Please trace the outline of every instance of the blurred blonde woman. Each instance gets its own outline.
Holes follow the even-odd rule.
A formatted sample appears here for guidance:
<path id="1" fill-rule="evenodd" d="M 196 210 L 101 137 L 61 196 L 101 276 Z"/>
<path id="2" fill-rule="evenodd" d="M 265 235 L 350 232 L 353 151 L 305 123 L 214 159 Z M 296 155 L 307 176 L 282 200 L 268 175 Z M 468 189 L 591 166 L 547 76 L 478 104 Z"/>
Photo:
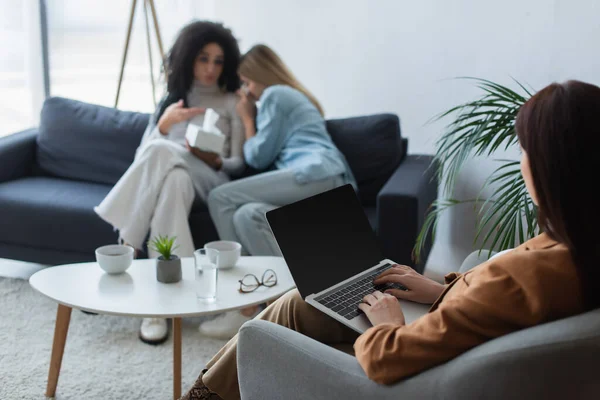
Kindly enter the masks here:
<path id="1" fill-rule="evenodd" d="M 265 213 L 270 210 L 349 183 L 356 187 L 356 183 L 345 157 L 336 147 L 326 129 L 323 109 L 317 100 L 296 78 L 276 53 L 267 46 L 260 44 L 251 48 L 242 58 L 239 69 L 242 88 L 239 92 L 237 111 L 242 121 L 246 140 L 243 147 L 246 164 L 264 173 L 227 183 L 212 190 L 208 198 L 209 210 L 221 239 L 240 242 L 245 252 L 251 255 L 281 255 L 267 223 Z M 258 313 L 258 307 L 244 310 L 229 312 L 200 325 L 200 332 L 207 336 L 223 338 L 230 338 L 235 335 L 242 324 Z"/>

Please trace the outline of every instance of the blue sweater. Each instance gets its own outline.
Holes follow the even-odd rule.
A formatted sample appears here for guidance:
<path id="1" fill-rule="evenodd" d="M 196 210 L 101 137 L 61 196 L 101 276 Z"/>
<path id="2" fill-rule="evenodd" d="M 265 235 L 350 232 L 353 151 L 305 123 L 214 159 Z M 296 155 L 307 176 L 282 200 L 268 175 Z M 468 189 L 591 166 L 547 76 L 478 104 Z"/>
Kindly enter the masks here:
<path id="1" fill-rule="evenodd" d="M 247 165 L 260 170 L 273 166 L 277 169 L 290 169 L 294 171 L 297 182 L 302 184 L 341 175 L 345 184 L 350 183 L 356 188 L 356 183 L 345 157 L 336 147 L 326 129 L 325 122 L 318 110 L 305 95 L 297 90 L 285 85 L 275 85 L 267 88 L 261 96 L 256 121 L 257 132 L 255 136 L 244 143 L 244 154 Z"/>

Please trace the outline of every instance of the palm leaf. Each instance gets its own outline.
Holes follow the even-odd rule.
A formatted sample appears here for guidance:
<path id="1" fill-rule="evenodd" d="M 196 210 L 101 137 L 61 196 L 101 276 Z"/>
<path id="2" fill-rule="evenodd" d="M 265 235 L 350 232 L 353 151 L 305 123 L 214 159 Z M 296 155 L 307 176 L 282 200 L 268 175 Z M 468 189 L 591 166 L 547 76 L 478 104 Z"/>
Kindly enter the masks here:
<path id="1" fill-rule="evenodd" d="M 529 196 L 521 175 L 518 161 L 508 160 L 500 160 L 503 164 L 493 172 L 481 188 L 479 196 L 474 200 L 461 201 L 453 198 L 454 189 L 459 175 L 466 162 L 473 156 L 490 157 L 501 148 L 505 150 L 519 144 L 515 129 L 515 120 L 520 107 L 532 96 L 532 92 L 514 78 L 519 92 L 488 80 L 470 77 L 459 78 L 472 81 L 482 92 L 481 97 L 454 107 L 433 117 L 429 122 L 452 118 L 445 127 L 445 131 L 436 142 L 436 151 L 432 165 L 436 170 L 438 181 L 442 183 L 442 196 L 432 204 L 416 241 L 413 253 L 416 262 L 420 262 L 421 253 L 430 231 L 433 239 L 439 216 L 446 210 L 455 205 L 467 202 L 481 205 L 478 215 L 478 219 L 475 242 L 481 241 L 481 247 L 499 251 L 513 247 L 535 235 L 537 228 L 537 211 Z M 482 193 L 489 188 L 493 188 L 493 193 L 489 199 L 483 199 Z"/>
<path id="2" fill-rule="evenodd" d="M 444 184 L 443 189 L 444 198 L 452 196 L 457 178 L 465 163 L 472 155 L 491 155 L 504 144 L 506 149 L 518 142 L 514 130 L 514 121 L 520 107 L 528 98 L 512 90 L 487 80 L 467 77 L 461 79 L 475 80 L 476 84 L 485 94 L 480 98 L 457 106 L 434 117 L 431 121 L 438 121 L 447 117 L 457 115 L 446 127 L 446 131 L 436 143 L 437 150 L 434 158 L 438 167 L 438 180 Z M 523 85 L 519 85 L 529 97 L 529 92 L 524 89 Z"/>
<path id="3" fill-rule="evenodd" d="M 502 250 L 514 247 L 517 243 L 522 243 L 535 234 L 537 226 L 536 210 L 529 196 L 520 171 L 520 165 L 519 161 L 505 160 L 486 181 L 482 188 L 482 192 L 490 186 L 496 186 L 493 194 L 484 204 L 480 213 L 480 220 L 475 238 L 476 242 L 483 237 L 481 247 Z M 487 234 L 483 235 L 487 229 Z"/>
<path id="4" fill-rule="evenodd" d="M 498 246 L 502 249 L 514 247 L 518 230 L 519 220 L 522 224 L 522 214 L 520 208 L 523 196 L 527 196 L 527 192 L 520 173 L 520 169 L 516 166 L 519 162 L 509 161 L 494 172 L 483 186 L 482 191 L 492 184 L 501 182 L 500 186 L 495 189 L 491 199 L 487 199 L 482 210 L 489 206 L 482 214 L 475 238 L 476 242 L 482 235 L 485 228 L 489 229 L 483 240 L 483 247 L 487 245 L 490 249 Z M 493 235 L 493 239 L 490 246 L 490 241 Z"/>

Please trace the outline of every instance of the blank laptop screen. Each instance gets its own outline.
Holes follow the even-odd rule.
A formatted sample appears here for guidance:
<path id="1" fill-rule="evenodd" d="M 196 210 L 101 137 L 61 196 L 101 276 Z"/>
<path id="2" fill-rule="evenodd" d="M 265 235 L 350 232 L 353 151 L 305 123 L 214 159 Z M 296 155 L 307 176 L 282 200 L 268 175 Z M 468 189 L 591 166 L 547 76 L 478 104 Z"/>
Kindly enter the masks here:
<path id="1" fill-rule="evenodd" d="M 352 185 L 349 184 L 270 211 L 266 213 L 269 224 L 300 293 L 304 298 L 313 293 L 319 292 L 365 270 L 378 264 L 383 258 L 377 239 L 364 212 Z"/>

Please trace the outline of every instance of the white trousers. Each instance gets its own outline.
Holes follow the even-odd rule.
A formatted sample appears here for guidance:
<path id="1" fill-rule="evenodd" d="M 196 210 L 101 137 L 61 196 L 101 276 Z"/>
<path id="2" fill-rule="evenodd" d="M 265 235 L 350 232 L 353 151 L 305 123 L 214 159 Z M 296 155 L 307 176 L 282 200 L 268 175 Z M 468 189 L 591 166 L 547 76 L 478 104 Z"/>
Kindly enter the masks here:
<path id="1" fill-rule="evenodd" d="M 196 195 L 205 201 L 211 189 L 230 180 L 225 173 L 215 171 L 180 145 L 164 139 L 156 139 L 149 143 L 137 153 L 133 163 L 101 203 L 93 209 L 103 219 L 119 231 L 120 238 L 137 249 L 143 248 L 144 240 L 150 231 L 150 238 L 160 235 L 175 236 L 178 248 L 173 252 L 180 257 L 191 257 L 195 249 L 188 221 L 189 214 Z M 159 255 L 149 248 L 149 256 L 153 258 Z"/>

